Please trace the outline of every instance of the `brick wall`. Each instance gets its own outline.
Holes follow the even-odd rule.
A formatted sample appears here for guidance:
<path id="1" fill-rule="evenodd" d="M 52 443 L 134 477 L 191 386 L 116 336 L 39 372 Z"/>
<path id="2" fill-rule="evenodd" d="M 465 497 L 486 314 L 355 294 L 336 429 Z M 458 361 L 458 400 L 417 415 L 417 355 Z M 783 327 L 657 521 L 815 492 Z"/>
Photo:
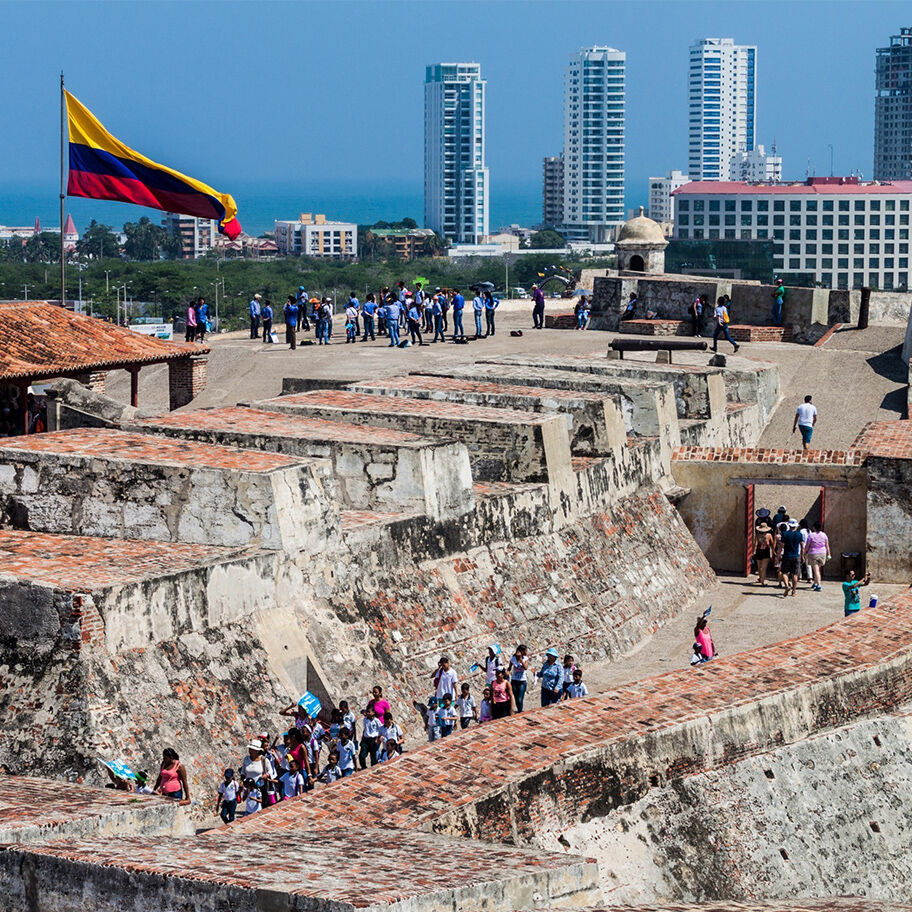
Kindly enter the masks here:
<path id="1" fill-rule="evenodd" d="M 169 374 L 169 409 L 174 410 L 190 403 L 206 386 L 207 378 L 208 358 L 200 356 L 182 358 L 168 362 Z"/>
<path id="2" fill-rule="evenodd" d="M 98 393 L 105 394 L 106 390 L 107 371 L 92 371 L 79 374 L 74 378 L 81 384 Z"/>

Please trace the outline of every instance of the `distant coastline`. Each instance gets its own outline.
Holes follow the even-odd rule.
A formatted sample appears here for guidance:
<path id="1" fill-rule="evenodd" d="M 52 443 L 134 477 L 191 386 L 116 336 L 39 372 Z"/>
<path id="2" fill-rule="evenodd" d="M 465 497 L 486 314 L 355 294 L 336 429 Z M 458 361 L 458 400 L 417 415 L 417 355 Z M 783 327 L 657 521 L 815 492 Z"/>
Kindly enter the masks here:
<path id="1" fill-rule="evenodd" d="M 238 204 L 240 221 L 247 233 L 257 235 L 272 229 L 275 218 L 293 218 L 303 211 L 324 213 L 332 218 L 364 224 L 410 217 L 423 224 L 423 198 L 421 185 L 390 181 L 371 183 L 365 181 L 313 183 L 251 184 L 226 180 L 217 184 L 234 195 Z M 51 228 L 58 224 L 58 189 L 52 185 L 3 181 L 0 185 L 0 225 L 33 225 L 36 217 Z M 541 187 L 537 184 L 508 184 L 492 180 L 490 229 L 517 222 L 526 226 L 536 224 L 541 220 Z M 67 211 L 72 214 L 78 230 L 82 232 L 92 219 L 119 229 L 126 221 L 135 221 L 145 214 L 158 223 L 162 215 L 158 212 L 118 203 L 71 198 L 67 202 Z"/>

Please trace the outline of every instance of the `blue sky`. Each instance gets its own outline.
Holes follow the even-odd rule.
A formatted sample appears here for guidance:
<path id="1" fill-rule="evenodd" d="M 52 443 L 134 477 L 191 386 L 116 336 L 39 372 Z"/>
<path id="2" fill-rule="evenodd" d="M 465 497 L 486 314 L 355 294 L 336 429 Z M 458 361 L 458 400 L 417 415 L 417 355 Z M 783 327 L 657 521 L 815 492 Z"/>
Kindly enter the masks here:
<path id="1" fill-rule="evenodd" d="M 874 49 L 912 20 L 912 6 L 898 2 L 764 2 L 653 2 L 485 0 L 376 0 L 372 2 L 47 2 L 0 2 L 6 84 L 0 112 L 0 222 L 5 222 L 3 193 L 14 183 L 52 187 L 58 167 L 58 72 L 65 70 L 68 87 L 120 138 L 145 153 L 235 194 L 240 205 L 262 184 L 301 188 L 302 208 L 315 187 L 344 186 L 366 194 L 373 183 L 421 193 L 424 65 L 445 60 L 478 60 L 488 81 L 487 154 L 494 194 L 537 193 L 542 156 L 561 151 L 563 71 L 569 55 L 583 45 L 608 44 L 628 52 L 627 204 L 643 202 L 647 176 L 686 166 L 686 81 L 688 45 L 702 36 L 727 37 L 758 46 L 758 140 L 778 144 L 787 177 L 803 177 L 809 160 L 819 174 L 829 173 L 829 142 L 835 145 L 836 172 L 872 171 Z"/>

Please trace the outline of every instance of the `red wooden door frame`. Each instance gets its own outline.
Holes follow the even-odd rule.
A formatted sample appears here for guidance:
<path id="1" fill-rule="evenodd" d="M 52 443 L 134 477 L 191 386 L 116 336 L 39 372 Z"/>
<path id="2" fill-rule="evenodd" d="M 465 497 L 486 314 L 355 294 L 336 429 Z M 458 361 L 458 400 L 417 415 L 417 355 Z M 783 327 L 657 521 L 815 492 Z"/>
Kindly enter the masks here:
<path id="1" fill-rule="evenodd" d="M 751 573 L 751 560 L 754 549 L 754 516 L 755 488 L 754 484 L 747 484 L 745 488 L 745 568 L 744 573 L 747 578 Z"/>

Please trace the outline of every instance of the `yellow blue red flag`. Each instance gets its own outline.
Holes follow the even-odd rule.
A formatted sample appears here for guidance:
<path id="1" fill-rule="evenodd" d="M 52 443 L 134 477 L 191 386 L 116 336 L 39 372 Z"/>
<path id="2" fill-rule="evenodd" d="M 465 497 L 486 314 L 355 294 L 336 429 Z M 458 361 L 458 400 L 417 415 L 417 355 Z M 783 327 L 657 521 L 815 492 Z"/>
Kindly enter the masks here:
<path id="1" fill-rule="evenodd" d="M 151 160 L 130 148 L 111 135 L 94 115 L 71 92 L 66 91 L 69 143 L 69 164 L 68 195 L 125 202 L 177 213 L 218 220 L 220 232 L 234 240 L 242 231 L 236 216 L 237 208 L 232 195 L 220 193 L 204 183 Z"/>

